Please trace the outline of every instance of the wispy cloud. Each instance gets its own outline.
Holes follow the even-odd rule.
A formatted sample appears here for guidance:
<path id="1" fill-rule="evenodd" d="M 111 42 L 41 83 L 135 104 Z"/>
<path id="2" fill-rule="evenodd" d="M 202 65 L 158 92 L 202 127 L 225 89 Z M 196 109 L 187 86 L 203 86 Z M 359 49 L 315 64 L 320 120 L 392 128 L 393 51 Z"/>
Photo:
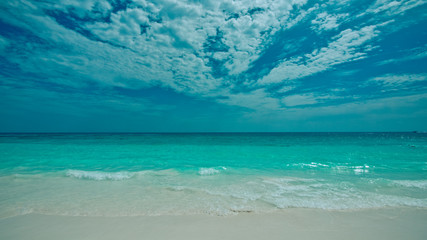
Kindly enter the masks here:
<path id="1" fill-rule="evenodd" d="M 296 95 L 293 95 L 285 97 L 282 101 L 286 106 L 290 107 L 304 105 L 310 105 L 315 104 L 318 102 L 316 98 L 313 94 L 300 94 Z"/>
<path id="2" fill-rule="evenodd" d="M 346 29 L 334 37 L 332 42 L 329 43 L 327 47 L 314 50 L 312 53 L 290 59 L 284 61 L 275 68 L 266 76 L 262 78 L 259 82 L 260 85 L 265 85 L 283 82 L 284 81 L 297 79 L 312 75 L 329 69 L 336 65 L 341 63 L 363 59 L 372 48 L 372 46 L 367 45 L 368 41 L 377 36 L 379 32 L 376 30 L 377 26 L 373 25 L 364 27 L 359 30 Z"/>
<path id="3" fill-rule="evenodd" d="M 426 82 L 427 84 L 427 74 L 408 74 L 400 75 L 388 74 L 382 76 L 376 77 L 371 79 L 370 82 L 378 84 L 385 88 L 400 88 L 416 82 Z"/>
<path id="4" fill-rule="evenodd" d="M 423 0 L 408 0 L 404 1 L 388 0 L 378 0 L 372 4 L 366 11 L 368 13 L 373 13 L 377 14 L 380 13 L 390 15 L 395 15 L 400 14 L 406 11 L 416 7 L 424 4 L 427 3 L 427 1 Z"/>
<path id="5" fill-rule="evenodd" d="M 224 99 L 219 99 L 218 102 L 236 106 L 244 107 L 250 109 L 263 112 L 273 110 L 277 110 L 281 108 L 280 104 L 278 99 L 272 97 L 262 89 L 259 89 L 254 91 L 245 93 L 230 94 Z"/>
<path id="6" fill-rule="evenodd" d="M 350 15 L 348 14 L 329 14 L 326 12 L 322 12 L 317 15 L 315 19 L 311 21 L 312 25 L 312 29 L 321 33 L 326 30 L 332 30 L 337 29 L 340 24 L 339 23 L 340 20 L 344 19 Z"/>
<path id="7" fill-rule="evenodd" d="M 395 64 L 398 63 L 409 61 L 418 60 L 423 58 L 427 58 L 427 44 L 421 47 L 417 47 L 407 50 L 398 52 L 400 53 L 398 54 L 403 54 L 403 56 L 401 56 L 385 60 L 383 60 L 377 63 L 377 65 Z"/>

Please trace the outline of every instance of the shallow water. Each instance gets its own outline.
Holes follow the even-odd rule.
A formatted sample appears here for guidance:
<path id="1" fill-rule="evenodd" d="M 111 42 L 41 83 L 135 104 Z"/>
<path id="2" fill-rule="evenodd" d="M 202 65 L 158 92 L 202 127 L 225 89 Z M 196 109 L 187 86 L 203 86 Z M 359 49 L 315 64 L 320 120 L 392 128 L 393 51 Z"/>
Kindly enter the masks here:
<path id="1" fill-rule="evenodd" d="M 30 213 L 38 213 L 55 215 L 112 216 L 205 214 L 226 215 L 241 212 L 273 212 L 283 208 L 362 209 L 409 206 L 427 208 L 427 134 L 419 133 L 231 133 L 199 134 L 0 134 L 0 218 Z"/>

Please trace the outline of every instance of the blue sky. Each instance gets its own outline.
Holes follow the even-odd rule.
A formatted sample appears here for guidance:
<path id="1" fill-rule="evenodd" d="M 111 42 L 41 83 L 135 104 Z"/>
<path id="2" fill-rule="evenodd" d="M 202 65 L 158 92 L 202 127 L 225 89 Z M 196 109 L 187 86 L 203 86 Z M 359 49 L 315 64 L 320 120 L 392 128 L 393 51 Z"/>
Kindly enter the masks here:
<path id="1" fill-rule="evenodd" d="M 115 131 L 123 132 L 172 131 L 394 131 L 427 130 L 427 0 L 354 0 L 311 1 L 307 0 L 184 0 L 180 1 L 168 0 L 51 0 L 32 0 L 0 1 L 0 132 L 82 132 Z"/>

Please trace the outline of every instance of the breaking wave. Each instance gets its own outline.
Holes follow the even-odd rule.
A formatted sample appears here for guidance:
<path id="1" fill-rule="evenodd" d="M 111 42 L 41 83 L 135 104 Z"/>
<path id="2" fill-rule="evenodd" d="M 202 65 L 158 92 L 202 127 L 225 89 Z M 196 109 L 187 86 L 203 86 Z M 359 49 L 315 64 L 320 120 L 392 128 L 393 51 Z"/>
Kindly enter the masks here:
<path id="1" fill-rule="evenodd" d="M 95 180 L 99 181 L 106 180 L 112 180 L 117 181 L 124 180 L 132 178 L 135 174 L 130 172 L 125 171 L 117 172 L 111 172 L 93 171 L 73 170 L 67 170 L 66 172 L 66 176 L 72 177 L 80 179 Z"/>
<path id="2" fill-rule="evenodd" d="M 228 168 L 222 167 L 216 167 L 214 168 L 200 168 L 198 172 L 199 175 L 204 176 L 214 175 L 218 174 L 222 171 L 226 170 Z"/>

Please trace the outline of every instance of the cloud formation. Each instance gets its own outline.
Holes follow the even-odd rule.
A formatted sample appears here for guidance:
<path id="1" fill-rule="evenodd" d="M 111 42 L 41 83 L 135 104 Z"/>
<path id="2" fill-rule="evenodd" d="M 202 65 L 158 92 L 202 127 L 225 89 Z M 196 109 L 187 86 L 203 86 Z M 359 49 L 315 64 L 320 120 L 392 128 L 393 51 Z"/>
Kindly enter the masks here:
<path id="1" fill-rule="evenodd" d="M 366 52 L 372 49 L 372 46 L 362 46 L 368 41 L 377 35 L 375 31 L 375 26 L 368 26 L 356 31 L 349 29 L 344 30 L 333 38 L 334 40 L 327 45 L 329 46 L 318 49 L 315 49 L 312 53 L 286 60 L 281 63 L 266 76 L 260 80 L 260 84 L 266 85 L 274 83 L 279 83 L 283 81 L 299 79 L 308 76 L 327 70 L 334 66 L 341 63 L 363 59 L 366 55 Z"/>
<path id="2" fill-rule="evenodd" d="M 359 101 L 403 96 L 418 95 L 426 89 L 426 69 L 422 67 L 426 62 L 426 36 L 420 29 L 425 21 L 426 0 L 395 1 L 391 0 L 380 0 L 369 2 L 325 0 L 321 1 L 299 0 L 239 0 L 233 1 L 155 0 L 61 0 L 31 1 L 17 0 L 0 2 L 0 21 L 1 83 L 9 88 L 30 89 L 53 93 L 80 92 L 89 99 L 92 91 L 102 89 L 108 92 L 109 101 L 129 105 L 138 98 L 126 96 L 127 91 L 136 91 L 153 88 L 196 99 L 226 106 L 239 107 L 246 112 L 274 113 L 285 112 L 290 109 L 332 106 L 354 103 Z M 156 105 L 157 99 L 141 99 L 140 109 Z M 411 66 L 404 67 L 407 62 L 412 62 Z M 393 92 L 392 96 L 383 93 Z"/>

